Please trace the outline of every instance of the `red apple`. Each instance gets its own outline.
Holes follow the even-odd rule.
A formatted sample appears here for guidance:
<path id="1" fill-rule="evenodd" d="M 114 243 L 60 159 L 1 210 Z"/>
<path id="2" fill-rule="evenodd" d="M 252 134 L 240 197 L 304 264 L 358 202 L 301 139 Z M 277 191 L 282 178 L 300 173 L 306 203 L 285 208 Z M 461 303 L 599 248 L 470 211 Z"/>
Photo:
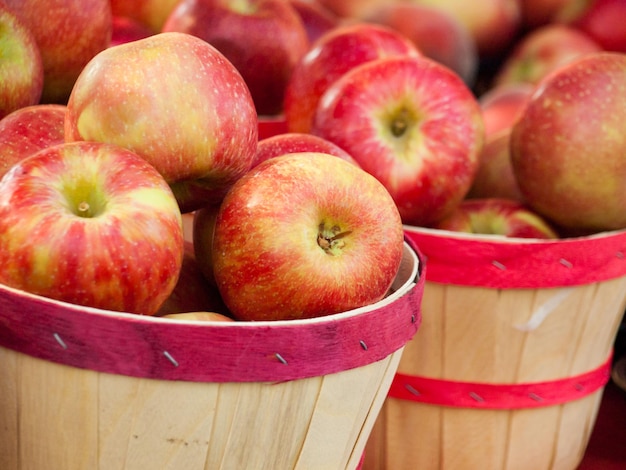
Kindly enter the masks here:
<path id="1" fill-rule="evenodd" d="M 316 1 L 306 0 L 289 0 L 293 7 L 300 17 L 307 33 L 309 43 L 313 43 L 323 34 L 337 27 L 341 24 L 341 19 L 331 11 Z"/>
<path id="2" fill-rule="evenodd" d="M 208 282 L 203 273 L 198 262 L 196 260 L 193 246 L 189 243 L 185 243 L 185 251 L 179 276 L 176 285 L 170 294 L 161 305 L 156 314 L 158 316 L 166 316 L 171 314 L 175 314 L 197 312 L 210 312 L 216 314 L 226 315 L 228 312 L 215 285 Z"/>
<path id="3" fill-rule="evenodd" d="M 555 21 L 555 18 L 561 10 L 571 4 L 577 3 L 579 0 L 519 0 L 522 13 L 523 25 L 526 30 L 531 30 L 543 25 L 551 23 Z"/>
<path id="4" fill-rule="evenodd" d="M 57 104 L 40 104 L 21 108 L 0 119 L 0 163 L 0 178 L 16 163 L 45 148 L 64 142 L 64 122 L 66 106 Z"/>
<path id="5" fill-rule="evenodd" d="M 534 85 L 526 82 L 517 82 L 495 86 L 489 89 L 478 98 L 482 113 L 485 127 L 485 135 L 487 139 L 498 134 L 503 130 L 510 129 L 519 117 L 531 95 L 534 90 Z"/>
<path id="6" fill-rule="evenodd" d="M 478 234 L 500 235 L 507 237 L 549 239 L 559 238 L 558 234 L 552 226 L 539 215 L 526 206 L 518 202 L 502 198 L 488 198 L 484 199 L 473 199 L 464 201 L 450 214 L 432 227 L 438 229 Z"/>
<path id="7" fill-rule="evenodd" d="M 41 55 L 34 36 L 28 27 L 4 4 L 0 2 L 0 119 L 14 111 L 23 107 L 37 104 L 41 98 L 43 83 L 43 67 Z"/>
<path id="8" fill-rule="evenodd" d="M 385 26 L 368 23 L 358 23 L 338 27 L 320 37 L 295 67 L 285 90 L 284 111 L 287 127 L 290 132 L 310 132 L 314 114 L 320 98 L 329 86 L 347 71 L 358 65 L 383 57 L 404 55 L 417 56 L 421 54 L 410 40 L 396 31 Z"/>
<path id="9" fill-rule="evenodd" d="M 598 43 L 604 50 L 616 52 L 626 53 L 626 30 L 625 26 L 626 16 L 626 2 L 622 0 L 583 0 L 579 1 L 572 1 L 563 7 L 556 15 L 555 21 L 563 22 L 582 31 Z"/>
<path id="10" fill-rule="evenodd" d="M 320 4 L 341 18 L 351 20 L 361 20 L 374 11 L 389 2 L 389 0 L 317 0 Z"/>
<path id="11" fill-rule="evenodd" d="M 497 56 L 505 51 L 513 41 L 520 30 L 522 22 L 521 10 L 519 0 L 482 0 L 478 2 L 473 2 L 465 0 L 408 0 L 414 3 L 436 7 L 452 15 L 467 28 L 474 40 L 479 53 L 482 58 L 487 57 Z"/>
<path id="12" fill-rule="evenodd" d="M 336 144 L 316 135 L 305 133 L 292 133 L 288 132 L 259 140 L 255 159 L 253 163 L 253 167 L 270 158 L 283 155 L 288 153 L 307 152 L 318 152 L 330 154 L 347 161 L 358 166 L 358 163 L 344 150 Z"/>
<path id="13" fill-rule="evenodd" d="M 479 158 L 480 163 L 478 169 L 466 198 L 504 198 L 520 202 L 525 202 L 512 167 L 510 145 L 511 126 L 487 137 Z"/>
<path id="14" fill-rule="evenodd" d="M 406 225 L 429 225 L 447 215 L 466 195 L 477 171 L 484 133 L 481 111 L 476 98 L 458 75 L 446 67 L 427 57 L 387 57 L 363 64 L 346 73 L 330 86 L 320 100 L 315 116 L 312 133 L 334 142 L 349 153 L 362 168 L 382 182 L 394 199 Z"/>
<path id="15" fill-rule="evenodd" d="M 403 246 L 403 226 L 394 202 L 382 184 L 363 170 L 339 158 L 322 153 L 304 152 L 269 159 L 257 166 L 239 180 L 228 193 L 217 214 L 213 244 L 213 263 L 216 282 L 225 303 L 236 319 L 248 320 L 301 319 L 333 314 L 377 302 L 386 295 L 399 269 Z"/>
<path id="16" fill-rule="evenodd" d="M 403 1 L 395 1 L 384 5 L 367 16 L 367 20 L 388 26 L 412 40 L 423 54 L 447 66 L 456 72 L 468 84 L 473 84 L 478 70 L 479 58 L 474 39 L 465 26 L 449 13 L 436 7 Z"/>
<path id="17" fill-rule="evenodd" d="M 112 21 L 112 34 L 109 46 L 110 47 L 148 37 L 154 34 L 150 28 L 131 18 L 119 16 L 113 16 Z"/>
<path id="18" fill-rule="evenodd" d="M 143 159 L 126 149 L 111 145 L 89 142 L 60 144 L 45 149 L 15 165 L 0 182 L 0 281 L 5 285 L 47 297 L 80 305 L 147 315 L 154 314 L 175 286 L 182 265 L 183 243 L 181 215 L 171 190 L 160 174 Z"/>
<path id="19" fill-rule="evenodd" d="M 533 30 L 517 42 L 515 47 L 508 56 L 497 72 L 494 81 L 496 86 L 500 85 L 523 82 L 534 84 L 549 73 L 566 64 L 585 55 L 602 51 L 601 47 L 587 35 L 574 28 L 557 24 L 549 24 Z"/>
<path id="20" fill-rule="evenodd" d="M 544 79 L 538 86 L 513 130 L 511 137 L 511 159 L 520 189 L 529 205 L 537 212 L 557 225 L 567 228 L 601 231 L 626 228 L 626 157 L 626 134 L 623 130 L 626 119 L 626 54 L 603 52 L 590 55 L 566 65 Z"/>
<path id="21" fill-rule="evenodd" d="M 112 15 L 120 17 L 126 17 L 135 21 L 148 28 L 152 34 L 161 32 L 167 18 L 179 2 L 179 0 L 110 0 Z"/>
<path id="22" fill-rule="evenodd" d="M 172 187 L 183 212 L 190 212 L 210 202 L 221 199 L 232 183 L 249 170 L 256 151 L 258 128 L 256 112 L 249 92 L 241 76 L 230 62 L 210 44 L 196 37 L 181 33 L 159 33 L 144 39 L 109 48 L 92 59 L 77 80 L 69 100 L 65 126 L 66 139 L 107 142 L 128 148 L 143 157 L 161 173 Z"/>
<path id="23" fill-rule="evenodd" d="M 109 0 L 3 0 L 9 8 L 13 10 L 34 35 L 42 56 L 44 75 L 43 89 L 41 99 L 41 103 L 58 103 L 65 104 L 76 79 L 83 68 L 92 57 L 109 45 L 112 32 L 112 16 Z"/>
<path id="24" fill-rule="evenodd" d="M 294 67 L 297 62 L 309 48 L 308 36 L 300 17 L 292 5 L 286 0 L 243 0 L 236 2 L 225 0 L 181 0 L 168 18 L 161 31 L 168 32 L 173 31 L 191 34 L 200 38 L 215 46 L 240 72 L 250 91 L 259 115 L 276 115 L 282 112 L 285 88 Z"/>

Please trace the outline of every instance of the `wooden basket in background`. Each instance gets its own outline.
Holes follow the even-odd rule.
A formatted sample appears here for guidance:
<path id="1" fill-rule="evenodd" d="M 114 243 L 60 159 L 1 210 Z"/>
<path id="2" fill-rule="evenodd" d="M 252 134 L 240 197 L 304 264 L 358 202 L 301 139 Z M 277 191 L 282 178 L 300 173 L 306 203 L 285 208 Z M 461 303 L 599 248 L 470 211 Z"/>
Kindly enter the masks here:
<path id="1" fill-rule="evenodd" d="M 533 469 L 574 470 L 581 461 L 594 425 L 604 386 L 609 381 L 612 346 L 625 309 L 626 289 L 626 231 L 609 232 L 587 237 L 550 241 L 505 239 L 407 227 L 406 236 L 414 241 L 424 255 L 428 265 L 422 308 L 423 320 L 419 331 L 406 346 L 394 381 L 366 448 L 364 469 L 369 470 L 466 470 L 524 470 Z"/>
<path id="2" fill-rule="evenodd" d="M 0 468 L 4 470 L 115 470 L 320 469 L 353 469 L 359 466 L 367 438 L 388 391 L 406 342 L 416 333 L 420 322 L 420 305 L 424 284 L 417 252 L 406 242 L 402 264 L 391 295 L 373 306 L 316 319 L 269 322 L 199 322 L 147 317 L 73 306 L 0 286 Z"/>

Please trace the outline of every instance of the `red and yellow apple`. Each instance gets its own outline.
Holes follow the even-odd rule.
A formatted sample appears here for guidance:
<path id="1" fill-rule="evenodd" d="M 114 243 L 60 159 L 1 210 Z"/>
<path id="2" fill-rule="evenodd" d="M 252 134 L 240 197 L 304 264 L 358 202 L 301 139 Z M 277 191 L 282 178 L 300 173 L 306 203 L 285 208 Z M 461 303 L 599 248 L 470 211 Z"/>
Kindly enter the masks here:
<path id="1" fill-rule="evenodd" d="M 130 151 L 113 145 L 90 142 L 80 142 L 51 146 L 16 164 L 0 181 L 0 277 L 3 284 L 39 295 L 80 305 L 147 315 L 153 315 L 174 288 L 181 268 L 184 248 L 181 215 L 171 190 L 161 175 L 143 159 Z"/>
<path id="2" fill-rule="evenodd" d="M 317 1 L 305 0 L 289 0 L 293 7 L 300 17 L 307 33 L 309 43 L 313 43 L 323 34 L 340 25 L 342 20 L 330 10 Z"/>
<path id="3" fill-rule="evenodd" d="M 64 143 L 64 123 L 66 106 L 58 104 L 36 104 L 38 105 L 26 106 L 14 111 L 0 120 L 0 178 L 4 175 L 14 164 L 43 149 L 54 145 Z"/>
<path id="4" fill-rule="evenodd" d="M 284 112 L 287 128 L 291 132 L 310 133 L 314 114 L 321 96 L 331 84 L 346 72 L 356 66 L 379 58 L 402 55 L 417 56 L 421 54 L 409 39 L 388 27 L 371 23 L 357 23 L 337 27 L 322 36 L 312 44 L 309 50 L 296 65 L 285 90 L 284 103 Z"/>
<path id="5" fill-rule="evenodd" d="M 534 90 L 534 85 L 527 82 L 518 82 L 494 86 L 479 96 L 478 101 L 482 112 L 485 129 L 485 135 L 486 139 L 512 127 L 519 117 L 531 95 Z"/>
<path id="6" fill-rule="evenodd" d="M 418 226 L 429 225 L 446 216 L 466 195 L 477 171 L 484 138 L 484 129 L 481 111 L 476 98 L 458 75 L 431 58 L 405 57 L 389 57 L 365 63 L 347 72 L 332 84 L 321 97 L 314 119 L 312 133 L 335 143 L 348 152 L 364 170 L 376 177 L 387 189 L 395 201 L 405 224 Z"/>
<path id="7" fill-rule="evenodd" d="M 0 119 L 14 111 L 23 107 L 37 104 L 41 97 L 43 86 L 43 66 L 40 51 L 34 36 L 28 27 L 4 4 L 0 2 L 0 46 L 1 54 L 0 61 Z"/>
<path id="8" fill-rule="evenodd" d="M 518 202 L 502 198 L 485 198 L 483 199 L 469 199 L 464 201 L 448 216 L 435 224 L 433 228 L 444 230 L 487 235 L 499 235 L 507 237 L 549 239 L 559 238 L 557 231 L 542 217 L 526 206 Z"/>
<path id="9" fill-rule="evenodd" d="M 165 314 L 160 317 L 171 320 L 184 321 L 218 322 L 230 322 L 234 321 L 234 319 L 224 314 L 216 312 L 197 311 L 199 312 L 185 312 Z"/>
<path id="10" fill-rule="evenodd" d="M 223 300 L 236 319 L 245 320 L 279 320 L 311 318 L 346 311 L 379 301 L 386 295 L 398 271 L 402 255 L 404 232 L 400 217 L 393 200 L 382 184 L 369 174 L 356 166 L 332 155 L 312 152 L 303 152 L 272 158 L 260 164 L 236 182 L 225 198 L 218 212 L 213 240 L 213 264 L 215 279 Z"/>
<path id="11" fill-rule="evenodd" d="M 139 23 L 150 30 L 152 34 L 160 33 L 167 19 L 180 0 L 110 0 L 112 15 L 120 17 L 125 17 Z"/>
<path id="12" fill-rule="evenodd" d="M 109 0 L 2 0 L 18 16 L 34 35 L 42 57 L 44 77 L 41 102 L 65 104 L 76 79 L 83 68 L 92 57 L 109 46 L 112 32 L 112 15 Z"/>
<path id="13" fill-rule="evenodd" d="M 565 228 L 598 231 L 626 228 L 626 138 L 624 123 L 626 119 L 626 54 L 602 52 L 586 56 L 560 68 L 540 82 L 512 131 L 511 140 L 511 157 L 518 184 L 527 202 L 535 211 L 555 224 Z"/>
<path id="14" fill-rule="evenodd" d="M 568 63 L 585 55 L 602 51 L 601 47 L 588 35 L 574 28 L 559 24 L 549 24 L 532 30 L 518 41 L 513 49 L 507 56 L 494 77 L 494 86 L 524 82 L 536 85 L 540 79 L 556 69 Z"/>
<path id="15" fill-rule="evenodd" d="M 190 212 L 210 202 L 220 200 L 231 185 L 249 169 L 255 154 L 258 137 L 258 123 L 253 101 L 244 81 L 233 65 L 216 49 L 205 41 L 185 33 L 159 33 L 147 38 L 112 47 L 100 53 L 89 62 L 77 80 L 69 100 L 65 126 L 66 141 L 80 140 L 112 143 L 129 149 L 143 157 L 157 169 L 171 185 L 183 212 Z"/>
<path id="16" fill-rule="evenodd" d="M 109 46 L 110 47 L 145 38 L 154 34 L 150 28 L 131 18 L 120 16 L 113 16 L 112 21 L 112 31 L 111 40 Z"/>
<path id="17" fill-rule="evenodd" d="M 301 19 L 293 6 L 287 0 L 242 0 L 234 2 L 227 0 L 181 0 L 168 18 L 162 29 L 163 32 L 181 32 L 191 34 L 208 42 L 221 52 L 238 70 L 247 84 L 259 115 L 277 115 L 282 113 L 285 88 L 295 65 L 310 47 L 307 32 Z"/>

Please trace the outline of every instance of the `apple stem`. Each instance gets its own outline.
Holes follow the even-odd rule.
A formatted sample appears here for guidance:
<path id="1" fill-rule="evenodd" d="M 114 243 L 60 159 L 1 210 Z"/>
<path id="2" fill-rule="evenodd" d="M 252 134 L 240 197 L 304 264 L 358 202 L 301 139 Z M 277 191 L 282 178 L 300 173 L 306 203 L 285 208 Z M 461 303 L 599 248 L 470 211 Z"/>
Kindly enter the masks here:
<path id="1" fill-rule="evenodd" d="M 78 212 L 78 215 L 82 217 L 88 217 L 90 216 L 89 212 L 90 206 L 88 202 L 84 201 L 83 201 L 78 204 L 77 208 Z"/>
<path id="2" fill-rule="evenodd" d="M 339 226 L 335 225 L 329 230 L 327 230 L 324 223 L 320 223 L 317 241 L 318 245 L 329 255 L 334 256 L 340 250 L 345 247 L 345 243 L 342 239 L 351 233 L 351 231 L 344 231 L 342 232 Z"/>

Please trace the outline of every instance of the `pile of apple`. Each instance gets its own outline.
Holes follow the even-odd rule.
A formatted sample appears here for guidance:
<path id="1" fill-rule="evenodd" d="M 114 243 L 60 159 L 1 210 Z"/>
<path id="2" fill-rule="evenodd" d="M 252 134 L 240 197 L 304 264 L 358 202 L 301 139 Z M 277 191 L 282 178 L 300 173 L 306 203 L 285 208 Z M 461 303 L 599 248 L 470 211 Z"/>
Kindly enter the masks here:
<path id="1" fill-rule="evenodd" d="M 0 85 L 0 283 L 71 303 L 146 315 L 248 320 L 300 319 L 330 314 L 377 302 L 388 293 L 402 258 L 403 225 L 515 237 L 558 238 L 626 228 L 626 42 L 623 25 L 626 6 L 618 0 L 491 0 L 477 3 L 458 0 L 200 0 L 1 0 L 0 42 L 3 46 Z M 184 239 L 182 214 L 193 216 L 192 244 Z M 283 125 L 268 138 L 259 129 L 272 118 Z"/>

